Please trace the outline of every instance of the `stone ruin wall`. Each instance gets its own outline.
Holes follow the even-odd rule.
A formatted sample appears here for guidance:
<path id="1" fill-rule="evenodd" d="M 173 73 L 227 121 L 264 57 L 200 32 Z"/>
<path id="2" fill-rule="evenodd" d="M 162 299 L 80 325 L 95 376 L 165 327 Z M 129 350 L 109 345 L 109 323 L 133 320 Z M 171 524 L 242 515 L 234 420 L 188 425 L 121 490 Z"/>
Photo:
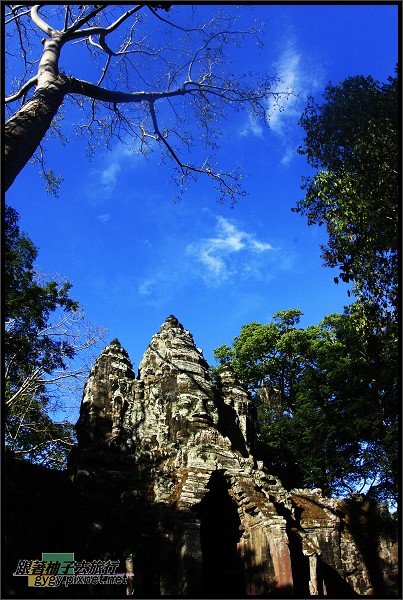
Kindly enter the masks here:
<path id="1" fill-rule="evenodd" d="M 83 552 L 111 553 L 125 560 L 129 572 L 134 572 L 127 593 L 140 597 L 154 597 L 161 595 L 202 597 L 283 596 L 309 597 L 313 596 L 352 597 L 361 595 L 389 597 L 397 593 L 397 549 L 395 529 L 388 516 L 375 504 L 327 499 L 317 490 L 286 490 L 266 465 L 255 459 L 257 425 L 255 409 L 249 395 L 229 369 L 224 371 L 217 385 L 211 380 L 207 364 L 189 332 L 171 315 L 152 339 L 140 363 L 137 378 L 126 352 L 116 339 L 105 348 L 92 370 L 86 384 L 77 428 L 78 446 L 71 456 L 69 470 L 82 516 L 79 536 Z"/>

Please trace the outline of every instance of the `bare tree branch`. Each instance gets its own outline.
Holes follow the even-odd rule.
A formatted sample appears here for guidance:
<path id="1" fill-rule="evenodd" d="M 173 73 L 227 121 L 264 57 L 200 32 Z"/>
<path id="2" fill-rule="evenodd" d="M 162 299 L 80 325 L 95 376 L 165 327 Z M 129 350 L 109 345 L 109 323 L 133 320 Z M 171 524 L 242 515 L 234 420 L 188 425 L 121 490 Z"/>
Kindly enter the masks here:
<path id="1" fill-rule="evenodd" d="M 167 136 L 162 134 L 159 128 L 154 106 L 154 102 L 150 102 L 149 104 L 155 135 L 155 139 L 162 142 L 173 159 L 179 167 L 182 173 L 182 177 L 186 177 L 189 173 L 202 174 L 207 175 L 226 189 L 232 200 L 236 189 L 225 179 L 231 179 L 235 182 L 237 178 L 232 173 L 218 173 L 210 168 L 207 158 L 200 167 L 195 167 L 194 165 L 182 162 L 173 148 L 167 139 Z"/>
<path id="2" fill-rule="evenodd" d="M 56 30 L 44 21 L 39 15 L 39 10 L 41 7 L 41 5 L 34 5 L 31 9 L 31 17 L 33 21 L 38 28 L 45 33 L 50 37 L 52 37 L 52 35 L 56 33 Z"/>
<path id="3" fill-rule="evenodd" d="M 75 94 L 80 94 L 101 101 L 111 103 L 136 103 L 154 101 L 163 98 L 167 98 L 175 96 L 182 96 L 192 91 L 190 89 L 186 89 L 186 85 L 173 91 L 157 92 L 130 92 L 116 91 L 103 88 L 86 81 L 70 77 L 68 80 L 69 86 L 68 93 Z"/>
<path id="4" fill-rule="evenodd" d="M 12 17 L 7 20 L 5 21 L 5 25 L 7 25 L 12 22 L 22 17 L 23 16 L 30 14 L 31 10 L 30 8 L 22 12 L 16 12 L 21 8 L 26 8 L 26 5 L 22 5 L 18 6 L 11 6 L 11 10 L 12 12 L 5 15 L 5 18 Z"/>
<path id="5" fill-rule="evenodd" d="M 16 454 L 26 454 L 31 453 L 37 449 L 46 445 L 48 445 L 52 443 L 61 443 L 70 447 L 75 445 L 74 442 L 69 442 L 65 439 L 61 438 L 52 438 L 41 443 L 37 444 L 26 450 L 14 450 L 15 455 Z"/>
<path id="6" fill-rule="evenodd" d="M 14 393 L 8 398 L 6 399 L 5 404 L 6 406 L 10 406 L 14 403 L 23 395 L 35 389 L 37 380 L 41 373 L 41 369 L 34 368 L 26 378 L 18 390 Z"/>
<path id="7" fill-rule="evenodd" d="M 29 90 L 30 89 L 37 84 L 38 80 L 38 75 L 35 75 L 24 84 L 16 93 L 11 96 L 5 98 L 5 104 L 13 102 L 26 95 L 26 94 Z"/>
<path id="8" fill-rule="evenodd" d="M 89 151 L 96 146 L 95 137 L 100 136 L 107 149 L 112 147 L 113 138 L 123 142 L 128 135 L 137 140 L 142 153 L 152 148 L 151 140 L 159 142 L 165 157 L 170 157 L 177 168 L 180 184 L 191 174 L 205 174 L 233 195 L 235 188 L 233 174 L 213 166 L 213 152 L 217 151 L 220 132 L 216 122 L 233 110 L 243 107 L 266 124 L 267 98 L 281 93 L 271 91 L 272 82 L 266 77 L 261 84 L 247 86 L 243 76 L 235 76 L 225 58 L 225 50 L 230 44 L 236 47 L 249 35 L 256 38 L 258 29 L 254 26 L 244 31 L 235 25 L 238 17 L 221 11 L 203 23 L 186 23 L 179 19 L 161 16 L 156 6 L 137 4 L 129 8 L 106 4 L 78 6 L 70 4 L 57 7 L 35 4 L 31 10 L 31 37 L 39 29 L 50 37 L 45 42 L 36 77 L 32 77 L 32 68 L 28 68 L 27 55 L 22 56 L 26 67 L 17 91 L 8 94 L 7 103 L 20 99 L 36 84 L 35 93 L 6 124 L 7 141 L 6 148 L 7 166 L 6 186 L 9 186 L 35 151 L 67 96 L 84 110 L 86 119 L 76 125 L 76 131 L 89 134 Z M 87 80 L 59 71 L 59 56 L 66 44 L 84 42 L 83 49 L 88 51 L 96 69 L 93 79 Z M 197 137 L 208 156 L 195 165 L 187 156 L 193 144 L 190 125 L 184 134 L 185 119 L 196 119 L 202 131 Z M 168 110 L 158 112 L 159 122 L 153 133 L 150 127 L 158 102 L 164 101 Z M 16 28 L 22 49 L 26 45 L 24 28 L 19 29 L 21 21 L 17 18 L 10 26 Z M 26 135 L 33 123 L 33 113 L 38 124 L 34 136 Z M 50 23 L 60 23 L 61 31 L 55 29 Z M 45 17 L 38 16 L 43 6 Z M 139 13 L 145 5 L 150 10 Z M 26 12 L 21 7 L 15 14 Z M 115 35 L 119 33 L 117 45 Z"/>
<path id="9" fill-rule="evenodd" d="M 125 21 L 132 15 L 142 9 L 144 5 L 138 5 L 132 9 L 128 10 L 115 21 L 107 27 L 94 26 L 83 30 L 77 28 L 77 24 L 73 27 L 68 30 L 64 35 L 64 41 L 85 37 L 92 36 L 98 34 L 108 35 L 114 31 Z M 98 12 L 106 7 L 106 6 L 101 6 L 95 11 Z M 90 19 L 87 17 L 86 22 Z"/>
<path id="10" fill-rule="evenodd" d="M 68 24 L 70 13 L 70 8 L 68 4 L 65 8 L 65 12 L 64 25 L 63 32 L 66 32 L 68 28 Z"/>
<path id="11" fill-rule="evenodd" d="M 79 28 L 83 25 L 87 24 L 89 20 L 90 20 L 107 7 L 107 5 L 100 4 L 87 14 L 82 17 L 80 17 L 65 31 L 64 36 L 64 40 L 72 39 L 69 34 L 75 34 Z M 82 37 L 81 35 L 77 37 Z"/>
<path id="12" fill-rule="evenodd" d="M 147 5 L 147 7 L 156 18 L 174 28 L 187 33 L 196 32 L 200 32 L 204 34 L 206 34 L 206 33 L 203 28 L 188 28 L 182 27 L 164 18 L 156 12 L 156 11 L 151 5 Z"/>

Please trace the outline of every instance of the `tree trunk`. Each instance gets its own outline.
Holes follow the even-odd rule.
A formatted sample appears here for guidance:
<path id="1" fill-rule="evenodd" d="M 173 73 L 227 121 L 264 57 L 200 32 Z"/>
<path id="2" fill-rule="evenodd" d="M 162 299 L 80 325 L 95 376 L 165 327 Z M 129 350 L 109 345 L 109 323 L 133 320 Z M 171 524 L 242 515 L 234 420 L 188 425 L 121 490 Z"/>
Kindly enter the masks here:
<path id="1" fill-rule="evenodd" d="M 37 89 L 32 98 L 25 103 L 5 124 L 4 132 L 5 148 L 4 179 L 6 190 L 10 187 L 19 173 L 30 159 L 41 142 L 50 126 L 52 121 L 63 101 L 64 97 L 68 92 L 69 84 L 68 79 L 62 76 L 58 76 L 49 85 Z"/>

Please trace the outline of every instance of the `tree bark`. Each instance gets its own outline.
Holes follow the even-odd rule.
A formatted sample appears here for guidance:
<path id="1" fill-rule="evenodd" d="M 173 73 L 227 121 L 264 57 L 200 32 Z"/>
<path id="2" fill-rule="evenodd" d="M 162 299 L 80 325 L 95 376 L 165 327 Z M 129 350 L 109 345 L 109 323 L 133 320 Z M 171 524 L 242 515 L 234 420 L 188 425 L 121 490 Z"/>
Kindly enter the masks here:
<path id="1" fill-rule="evenodd" d="M 50 127 L 51 123 L 63 101 L 64 97 L 68 92 L 69 84 L 68 79 L 59 75 L 49 85 L 37 89 L 32 97 L 6 122 L 4 130 L 5 152 L 4 159 L 4 181 L 6 190 L 11 186 L 17 176 L 32 156 Z"/>

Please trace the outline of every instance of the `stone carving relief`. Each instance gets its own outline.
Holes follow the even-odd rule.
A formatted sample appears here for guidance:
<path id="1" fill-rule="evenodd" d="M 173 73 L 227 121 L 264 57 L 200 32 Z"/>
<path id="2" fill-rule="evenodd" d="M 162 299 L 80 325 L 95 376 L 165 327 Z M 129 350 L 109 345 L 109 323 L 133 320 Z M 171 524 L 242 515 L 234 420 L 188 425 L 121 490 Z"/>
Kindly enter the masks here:
<path id="1" fill-rule="evenodd" d="M 109 490 L 104 499 L 110 510 L 109 532 L 120 530 L 121 536 L 116 538 L 116 552 L 126 553 L 126 564 L 135 573 L 127 593 L 142 597 L 194 595 L 201 597 L 286 596 L 311 597 L 343 593 L 345 598 L 396 590 L 397 544 L 388 518 L 375 507 L 367 510 L 368 529 L 376 522 L 373 543 L 383 569 L 375 571 L 363 549 L 353 512 L 364 509 L 342 501 L 325 498 L 319 490 L 286 490 L 281 483 L 256 456 L 257 419 L 252 399 L 230 369 L 224 370 L 219 381 L 212 381 L 207 363 L 190 334 L 172 314 L 152 339 L 140 363 L 138 378 L 126 352 L 116 339 L 106 347 L 93 368 L 85 387 L 77 430 L 79 445 L 70 462 L 71 480 L 80 481 L 79 473 L 85 470 L 88 474 L 80 488 L 96 503 L 98 491 Z"/>

